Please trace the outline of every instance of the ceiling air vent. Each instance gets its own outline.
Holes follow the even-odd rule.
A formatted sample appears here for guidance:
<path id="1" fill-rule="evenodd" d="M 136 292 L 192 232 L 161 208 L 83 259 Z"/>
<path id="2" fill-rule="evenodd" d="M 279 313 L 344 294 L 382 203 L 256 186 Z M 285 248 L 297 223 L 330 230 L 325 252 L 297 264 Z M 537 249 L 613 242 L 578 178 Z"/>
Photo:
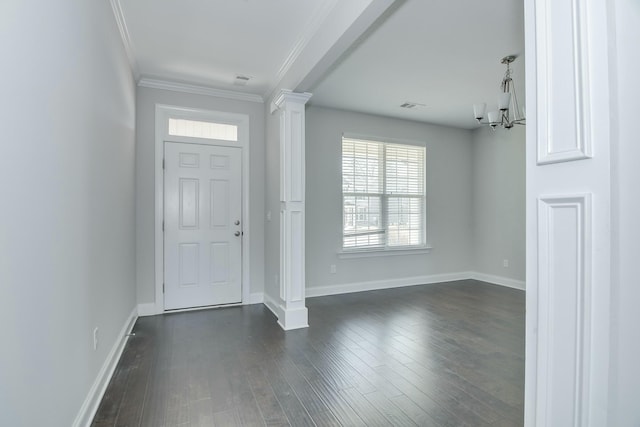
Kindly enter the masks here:
<path id="1" fill-rule="evenodd" d="M 238 75 L 235 77 L 234 84 L 235 85 L 242 86 L 246 86 L 246 85 L 250 79 L 250 77 L 242 75 Z"/>
<path id="2" fill-rule="evenodd" d="M 413 102 L 409 102 L 407 101 L 400 105 L 401 108 L 409 109 L 420 108 L 426 107 L 426 105 L 418 103 Z"/>

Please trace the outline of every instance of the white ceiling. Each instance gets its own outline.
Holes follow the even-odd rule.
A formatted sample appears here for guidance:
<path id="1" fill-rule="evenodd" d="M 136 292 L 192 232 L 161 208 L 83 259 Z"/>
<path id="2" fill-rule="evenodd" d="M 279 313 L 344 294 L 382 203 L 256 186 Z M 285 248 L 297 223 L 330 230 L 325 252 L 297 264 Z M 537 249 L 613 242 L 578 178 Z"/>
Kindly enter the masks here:
<path id="1" fill-rule="evenodd" d="M 524 71 L 523 0 L 431 0 L 396 0 L 396 7 L 362 38 L 359 44 L 351 48 L 324 78 L 311 87 L 311 104 L 467 128 L 477 127 L 470 106 L 477 102 L 494 103 L 505 67 L 498 61 L 508 54 L 520 55 L 513 67 L 520 103 L 524 106 Z M 274 89 L 304 45 L 323 22 L 331 21 L 330 11 L 340 0 L 112 0 L 118 9 L 133 65 L 139 78 L 165 80 L 253 94 L 265 97 Z M 236 74 L 252 77 L 246 87 L 233 85 Z M 425 108 L 406 110 L 398 106 L 406 101 L 425 104 Z"/>
<path id="2" fill-rule="evenodd" d="M 137 74 L 144 79 L 160 79 L 261 95 L 267 94 L 286 70 L 289 58 L 295 51 L 297 44 L 309 37 L 310 33 L 326 12 L 327 1 L 272 0 L 114 0 L 126 29 L 129 47 Z M 236 75 L 252 77 L 245 87 L 234 85 Z"/>
<path id="3" fill-rule="evenodd" d="M 523 0 L 440 0 L 434 1 L 408 0 L 403 3 L 358 46 L 322 81 L 311 90 L 314 95 L 311 99 L 311 104 L 467 128 L 477 127 L 472 112 L 472 104 L 480 102 L 495 105 L 500 82 L 506 70 L 499 60 L 510 53 L 520 55 L 514 64 L 514 80 L 518 87 L 518 102 L 524 107 L 524 51 Z M 427 107 L 408 110 L 398 107 L 406 101 L 423 104 Z"/>

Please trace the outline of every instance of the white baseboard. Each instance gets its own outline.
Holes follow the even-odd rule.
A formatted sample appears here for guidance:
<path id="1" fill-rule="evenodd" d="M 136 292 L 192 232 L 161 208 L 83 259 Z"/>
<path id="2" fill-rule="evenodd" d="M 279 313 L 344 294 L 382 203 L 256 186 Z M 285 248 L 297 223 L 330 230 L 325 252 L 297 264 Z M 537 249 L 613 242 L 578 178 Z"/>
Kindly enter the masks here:
<path id="1" fill-rule="evenodd" d="M 347 284 L 309 287 L 305 289 L 307 298 L 341 294 L 394 288 L 429 284 L 471 279 L 477 280 L 521 290 L 525 290 L 525 282 L 518 280 L 475 272 L 460 272 L 456 273 L 451 273 L 382 280 L 351 283 Z M 277 316 L 277 312 L 271 309 Z"/>
<path id="2" fill-rule="evenodd" d="M 524 281 L 509 278 L 481 273 L 475 272 L 471 272 L 470 278 L 476 280 L 490 283 L 503 286 L 521 290 L 526 290 L 526 285 Z"/>
<path id="3" fill-rule="evenodd" d="M 96 412 L 124 349 L 128 336 L 134 325 L 137 318 L 137 307 L 134 307 L 133 311 L 127 319 L 99 372 L 72 425 L 74 427 L 89 427 L 92 422 Z"/>
<path id="4" fill-rule="evenodd" d="M 162 313 L 158 313 L 156 308 L 156 304 L 154 303 L 145 303 L 141 304 L 138 304 L 137 308 L 138 312 L 138 316 L 142 317 L 156 315 Z"/>
<path id="5" fill-rule="evenodd" d="M 468 272 L 461 272 L 459 273 L 452 273 L 418 276 L 402 278 L 351 283 L 349 284 L 323 286 L 306 288 L 306 295 L 308 298 L 331 295 L 395 288 L 402 287 L 446 282 L 469 279 L 471 274 Z"/>

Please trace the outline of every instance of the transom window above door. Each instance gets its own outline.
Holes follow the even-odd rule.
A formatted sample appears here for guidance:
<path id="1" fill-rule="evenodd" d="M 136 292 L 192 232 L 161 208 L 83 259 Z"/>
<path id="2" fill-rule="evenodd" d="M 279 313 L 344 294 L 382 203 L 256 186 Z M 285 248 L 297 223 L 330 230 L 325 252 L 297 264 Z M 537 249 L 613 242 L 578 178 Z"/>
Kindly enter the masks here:
<path id="1" fill-rule="evenodd" d="M 422 146 L 342 137 L 342 184 L 343 206 L 343 250 L 376 250 L 425 248 L 425 148 Z"/>
<path id="2" fill-rule="evenodd" d="M 232 141 L 238 141 L 238 126 L 233 124 L 220 123 L 182 119 L 169 118 L 168 123 L 168 134 L 174 136 L 191 137 L 217 140 Z"/>

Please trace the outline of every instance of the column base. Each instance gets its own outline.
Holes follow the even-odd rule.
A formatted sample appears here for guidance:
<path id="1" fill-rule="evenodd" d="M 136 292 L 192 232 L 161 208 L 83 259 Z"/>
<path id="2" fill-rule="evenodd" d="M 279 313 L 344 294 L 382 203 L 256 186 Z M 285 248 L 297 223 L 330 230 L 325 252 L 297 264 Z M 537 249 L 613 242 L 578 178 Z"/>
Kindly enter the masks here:
<path id="1" fill-rule="evenodd" d="M 279 308 L 278 323 L 284 331 L 304 328 L 308 328 L 308 311 L 306 307 L 296 308 L 291 308 L 287 309 L 281 305 Z"/>

